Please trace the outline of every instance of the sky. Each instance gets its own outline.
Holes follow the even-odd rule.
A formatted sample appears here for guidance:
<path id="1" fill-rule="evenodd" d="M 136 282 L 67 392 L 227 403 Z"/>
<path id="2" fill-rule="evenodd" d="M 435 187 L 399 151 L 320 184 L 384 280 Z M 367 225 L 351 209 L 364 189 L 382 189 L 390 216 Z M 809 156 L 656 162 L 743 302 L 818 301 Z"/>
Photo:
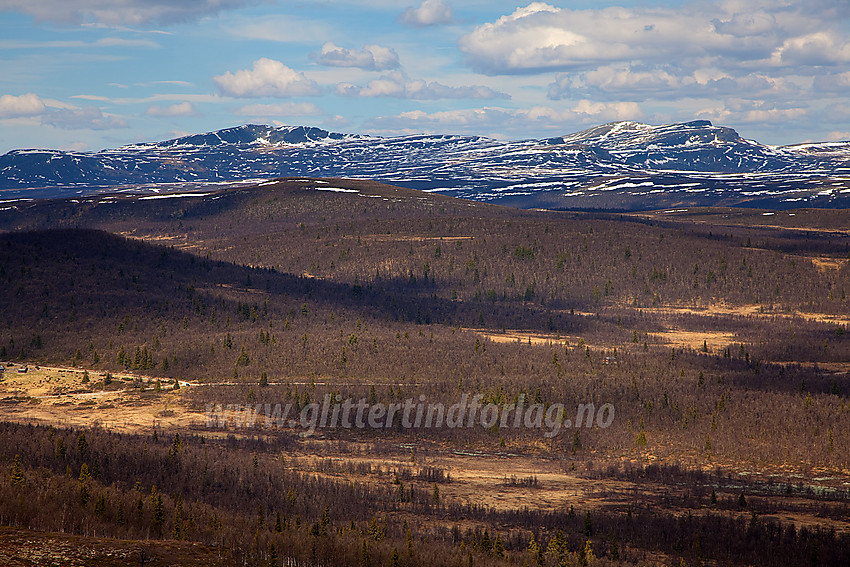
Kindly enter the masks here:
<path id="1" fill-rule="evenodd" d="M 19 147 L 95 150 L 254 123 L 317 126 L 331 131 L 389 136 L 415 133 L 470 134 L 505 139 L 539 138 L 566 134 L 611 121 L 630 120 L 658 124 L 704 119 L 736 129 L 743 137 L 774 145 L 850 139 L 850 0 L 723 0 L 719 1 L 631 0 L 516 3 L 499 0 L 324 0 L 0 0 L 0 154 Z"/>

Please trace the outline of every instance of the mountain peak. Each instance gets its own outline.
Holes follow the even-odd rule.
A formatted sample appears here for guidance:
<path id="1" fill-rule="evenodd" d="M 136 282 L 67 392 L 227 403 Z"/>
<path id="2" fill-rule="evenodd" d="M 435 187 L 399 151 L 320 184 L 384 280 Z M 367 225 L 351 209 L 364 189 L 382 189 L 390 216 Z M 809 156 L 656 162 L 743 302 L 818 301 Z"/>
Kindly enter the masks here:
<path id="1" fill-rule="evenodd" d="M 724 132 L 726 138 L 735 138 L 739 137 L 736 131 L 730 128 L 722 127 L 716 127 L 708 120 L 696 120 L 688 122 L 659 125 L 652 125 L 635 121 L 617 121 L 597 126 L 562 137 L 563 143 L 606 143 L 606 141 L 614 142 L 627 139 L 633 143 L 637 137 L 650 138 L 658 138 L 686 132 L 692 135 L 702 132 L 706 133 Z"/>
<path id="2" fill-rule="evenodd" d="M 215 147 L 231 145 L 241 146 L 254 145 L 295 145 L 308 143 L 337 141 L 358 136 L 330 132 L 317 127 L 301 126 L 274 126 L 259 124 L 246 124 L 205 133 L 188 135 L 160 142 L 156 142 L 127 146 L 121 149 L 174 148 L 181 147 Z"/>

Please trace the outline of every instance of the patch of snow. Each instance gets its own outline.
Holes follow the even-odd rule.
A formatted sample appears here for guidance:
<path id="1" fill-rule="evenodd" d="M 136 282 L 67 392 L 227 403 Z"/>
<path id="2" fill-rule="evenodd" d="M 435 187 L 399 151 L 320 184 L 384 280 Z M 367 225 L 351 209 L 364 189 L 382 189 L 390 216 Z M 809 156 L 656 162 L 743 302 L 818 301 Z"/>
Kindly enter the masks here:
<path id="1" fill-rule="evenodd" d="M 141 200 L 146 200 L 163 199 L 172 198 L 195 197 L 204 197 L 212 194 L 210 193 L 174 193 L 170 194 L 161 194 L 145 196 L 138 199 Z"/>

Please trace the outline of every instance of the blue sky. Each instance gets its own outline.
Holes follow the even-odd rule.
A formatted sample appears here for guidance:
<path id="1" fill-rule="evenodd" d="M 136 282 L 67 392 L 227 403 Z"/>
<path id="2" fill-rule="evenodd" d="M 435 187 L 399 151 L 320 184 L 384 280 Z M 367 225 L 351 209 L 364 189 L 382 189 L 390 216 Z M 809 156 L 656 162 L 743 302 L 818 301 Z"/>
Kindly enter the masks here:
<path id="1" fill-rule="evenodd" d="M 498 0 L 413 0 L 409 5 L 389 0 L 293 1 L 253 0 L 0 0 L 0 152 L 26 147 L 93 150 L 252 123 L 313 125 L 336 131 L 390 135 L 425 132 L 477 134 L 507 139 L 553 136 L 616 120 L 635 120 L 656 124 L 700 119 L 735 128 L 746 137 L 773 144 L 850 138 L 850 4 L 847 0 L 595 1 L 517 3 Z"/>

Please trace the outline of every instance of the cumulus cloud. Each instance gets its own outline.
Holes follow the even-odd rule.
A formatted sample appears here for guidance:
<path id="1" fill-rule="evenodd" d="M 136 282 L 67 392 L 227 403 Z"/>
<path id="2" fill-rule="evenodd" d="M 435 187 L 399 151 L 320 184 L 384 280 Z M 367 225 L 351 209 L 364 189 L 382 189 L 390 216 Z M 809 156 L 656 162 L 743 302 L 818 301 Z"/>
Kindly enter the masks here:
<path id="1" fill-rule="evenodd" d="M 798 107 L 784 107 L 768 102 L 733 100 L 724 104 L 699 110 L 695 113 L 695 117 L 711 120 L 719 123 L 752 124 L 787 123 L 793 120 L 804 118 L 809 114 L 808 108 Z"/>
<path id="2" fill-rule="evenodd" d="M 103 130 L 125 128 L 129 127 L 126 120 L 112 115 L 104 114 L 99 108 L 91 107 L 86 108 L 62 109 L 54 110 L 43 116 L 42 120 L 44 124 L 50 125 L 59 128 L 73 130 Z"/>
<path id="3" fill-rule="evenodd" d="M 559 74 L 554 82 L 549 85 L 548 97 L 553 100 L 574 98 L 577 94 L 589 89 L 593 89 L 607 93 L 615 93 L 628 92 L 630 97 L 639 99 L 658 95 L 662 93 L 680 89 L 685 82 L 694 82 L 692 78 L 683 79 L 663 69 L 645 70 L 634 70 L 628 67 L 602 66 L 596 69 L 580 74 Z"/>
<path id="4" fill-rule="evenodd" d="M 425 27 L 439 25 L 450 24 L 454 22 L 454 17 L 452 8 L 441 0 L 425 0 L 417 7 L 410 6 L 399 18 L 402 23 L 419 27 Z"/>
<path id="5" fill-rule="evenodd" d="M 710 69 L 697 70 L 686 74 L 679 70 L 662 67 L 634 68 L 627 66 L 602 66 L 586 72 L 558 74 L 554 82 L 549 85 L 548 96 L 551 100 L 568 99 L 593 94 L 596 98 L 613 99 L 624 97 L 639 101 L 651 99 L 659 100 L 726 95 L 744 92 L 751 96 L 793 96 L 801 94 L 800 87 L 787 79 L 756 73 L 734 77 L 724 72 Z"/>
<path id="6" fill-rule="evenodd" d="M 841 73 L 833 73 L 816 77 L 814 81 L 814 88 L 816 92 L 839 93 L 844 94 L 850 91 L 850 72 L 845 72 Z"/>
<path id="7" fill-rule="evenodd" d="M 188 116 L 193 116 L 197 114 L 196 110 L 190 102 L 184 100 L 184 102 L 172 104 L 164 107 L 155 105 L 150 106 L 146 111 L 145 114 L 150 116 L 163 117 Z"/>
<path id="8" fill-rule="evenodd" d="M 236 115 L 258 117 L 283 116 L 314 116 L 323 114 L 322 110 L 313 103 L 293 103 L 272 104 L 254 104 L 241 107 L 235 111 Z"/>
<path id="9" fill-rule="evenodd" d="M 780 64 L 797 66 L 802 65 L 816 66 L 831 65 L 850 62 L 850 43 L 838 34 L 830 32 L 817 32 L 787 39 L 776 51 L 774 59 L 778 59 Z"/>
<path id="10" fill-rule="evenodd" d="M 537 1 L 473 28 L 457 42 L 469 65 L 479 72 L 494 76 L 529 75 L 555 76 L 546 89 L 547 97 L 574 106 L 581 100 L 612 104 L 635 102 L 658 113 L 648 117 L 662 123 L 703 117 L 724 124 L 780 125 L 810 130 L 812 122 L 826 117 L 835 124 L 836 115 L 823 109 L 828 100 L 836 100 L 850 90 L 850 36 L 846 33 L 850 6 L 845 0 L 720 0 L 716 2 L 693 2 L 669 6 L 657 3 L 652 7 L 636 5 L 595 9 L 568 9 Z M 775 137 L 789 136 L 785 129 Z M 540 79 L 521 79 L 529 84 Z"/>
<path id="11" fill-rule="evenodd" d="M 317 84 L 303 74 L 292 69 L 278 61 L 266 58 L 262 58 L 255 61 L 252 69 L 239 70 L 234 73 L 229 72 L 212 78 L 223 94 L 236 97 L 276 97 L 281 98 L 297 96 L 309 96 L 319 94 L 319 88 Z"/>
<path id="12" fill-rule="evenodd" d="M 627 102 L 604 103 L 587 100 L 580 100 L 568 107 L 556 109 L 550 107 L 540 106 L 523 109 L 513 109 L 490 107 L 444 111 L 430 113 L 420 110 L 408 111 L 395 116 L 376 118 L 366 124 L 371 133 L 382 134 L 420 132 L 446 131 L 477 134 L 490 131 L 505 133 L 516 131 L 526 131 L 530 128 L 541 131 L 558 132 L 569 131 L 582 125 L 623 120 L 635 120 L 643 118 L 644 114 L 637 103 Z"/>
<path id="13" fill-rule="evenodd" d="M 31 15 L 37 20 L 70 24 L 95 23 L 111 26 L 133 25 L 166 24 L 193 21 L 226 10 L 234 9 L 249 4 L 251 0 L 75 0 L 0 0 L 0 11 L 13 11 Z"/>
<path id="14" fill-rule="evenodd" d="M 480 25 L 459 40 L 459 45 L 473 67 L 487 74 L 510 74 L 591 69 L 600 65 L 638 61 L 648 65 L 665 63 L 685 68 L 700 67 L 708 61 L 724 67 L 739 69 L 788 64 L 821 65 L 850 57 L 850 49 L 826 14 L 836 9 L 825 0 L 821 10 L 810 10 L 807 5 L 765 0 L 745 3 L 730 1 L 717 3 L 696 3 L 674 8 L 613 8 L 582 10 L 561 9 L 544 3 L 535 2 L 493 22 Z"/>
<path id="15" fill-rule="evenodd" d="M 826 139 L 828 141 L 850 141 L 850 131 L 832 131 L 827 134 Z"/>
<path id="16" fill-rule="evenodd" d="M 29 93 L 22 95 L 0 95 L 0 119 L 33 118 L 42 124 L 63 129 L 76 130 L 105 130 L 129 127 L 125 119 L 112 115 L 104 114 L 102 110 L 96 107 L 79 108 L 54 100 L 45 100 L 33 93 Z"/>
<path id="17" fill-rule="evenodd" d="M 750 37 L 756 35 L 766 35 L 772 33 L 776 28 L 776 19 L 773 15 L 761 10 L 748 13 L 735 13 L 728 20 L 714 19 L 711 22 L 718 33 L 729 35 L 740 38 Z"/>
<path id="18" fill-rule="evenodd" d="M 420 80 L 410 80 L 405 74 L 398 72 L 370 81 L 365 87 L 349 83 L 342 83 L 337 86 L 337 94 L 342 96 L 359 97 L 390 97 L 421 100 L 456 99 L 504 99 L 511 98 L 507 94 L 496 91 L 488 87 L 479 85 L 465 86 L 449 86 L 435 81 L 431 82 Z"/>
<path id="19" fill-rule="evenodd" d="M 41 98 L 32 93 L 29 93 L 18 96 L 8 94 L 0 96 L 0 118 L 13 118 L 35 116 L 43 114 L 46 110 L 46 106 Z"/>
<path id="20" fill-rule="evenodd" d="M 374 45 L 367 45 L 360 51 L 351 50 L 339 47 L 330 41 L 323 45 L 319 54 L 313 56 L 318 63 L 325 66 L 340 67 L 352 67 L 372 71 L 391 70 L 399 67 L 399 60 L 398 55 L 393 49 Z"/>

